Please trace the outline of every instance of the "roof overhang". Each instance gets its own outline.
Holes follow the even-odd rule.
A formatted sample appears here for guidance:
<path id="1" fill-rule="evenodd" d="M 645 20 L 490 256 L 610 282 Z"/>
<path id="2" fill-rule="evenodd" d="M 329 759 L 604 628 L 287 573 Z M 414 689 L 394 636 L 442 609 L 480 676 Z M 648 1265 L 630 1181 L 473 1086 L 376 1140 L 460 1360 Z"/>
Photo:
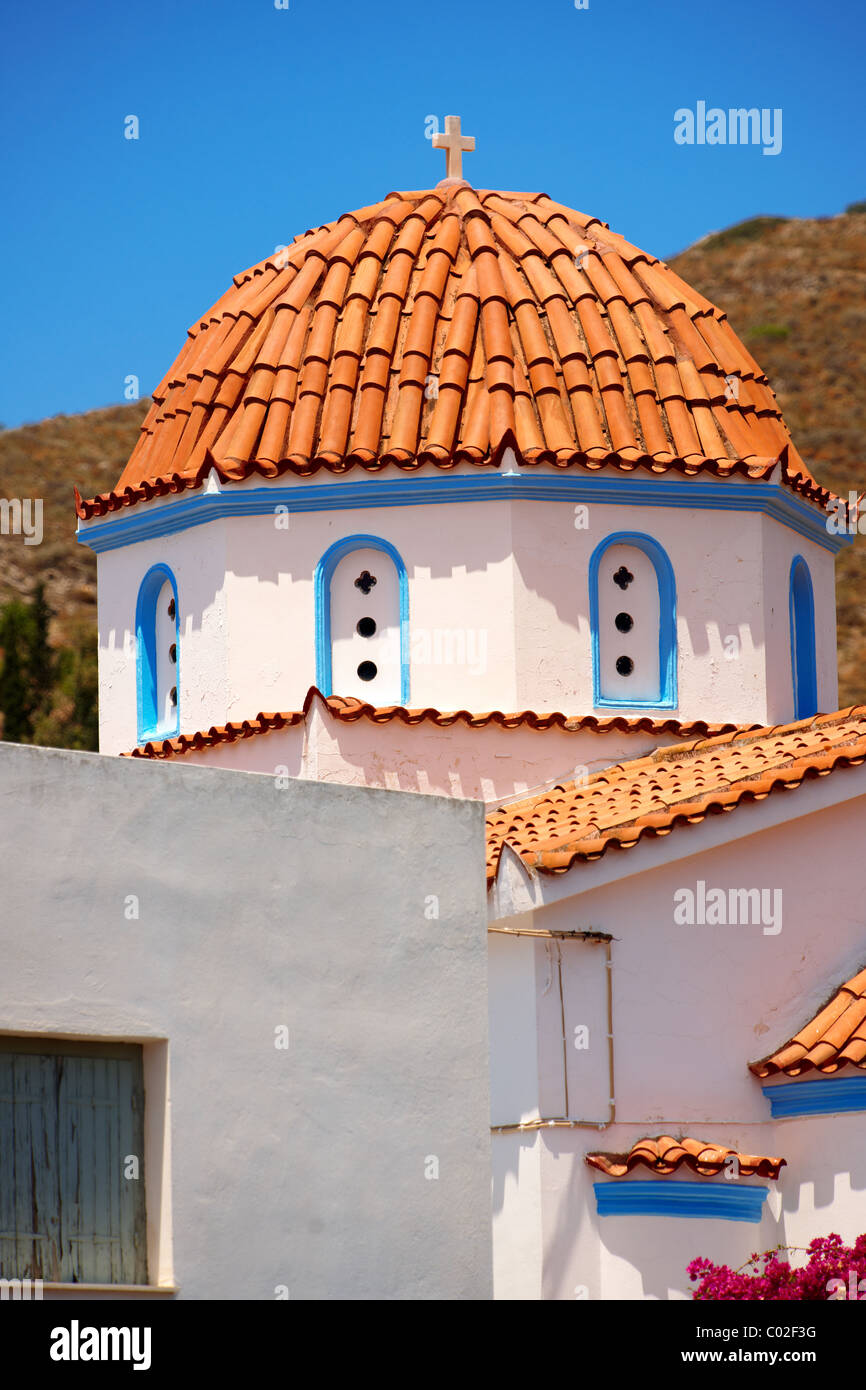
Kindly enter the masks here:
<path id="1" fill-rule="evenodd" d="M 162 498 L 105 517 L 79 521 L 76 540 L 98 553 L 182 532 L 191 528 L 234 517 L 273 516 L 277 507 L 289 514 L 406 506 L 535 501 L 714 511 L 760 512 L 834 554 L 852 543 L 853 536 L 828 529 L 833 515 L 816 503 L 807 501 L 781 482 L 699 476 L 666 478 L 579 471 L 568 473 L 538 465 L 517 472 L 513 455 L 506 470 L 491 468 L 484 472 L 468 467 L 452 474 L 402 474 L 394 467 L 391 476 L 363 476 L 352 480 L 311 483 L 305 480 L 222 484 L 217 479 L 200 490 Z"/>
<path id="2" fill-rule="evenodd" d="M 524 915 L 670 864 L 706 854 L 718 848 L 866 796 L 866 763 L 856 766 L 835 768 L 833 774 L 805 780 L 796 788 L 780 787 L 761 801 L 741 801 L 729 814 L 707 815 L 699 824 L 680 826 L 661 837 L 650 834 L 625 851 L 612 846 L 596 861 L 575 863 L 568 871 L 553 874 L 530 871 L 516 852 L 506 843 L 502 851 L 497 874 L 488 896 L 488 920 L 501 921 Z M 862 810 L 866 824 L 866 803 Z"/>

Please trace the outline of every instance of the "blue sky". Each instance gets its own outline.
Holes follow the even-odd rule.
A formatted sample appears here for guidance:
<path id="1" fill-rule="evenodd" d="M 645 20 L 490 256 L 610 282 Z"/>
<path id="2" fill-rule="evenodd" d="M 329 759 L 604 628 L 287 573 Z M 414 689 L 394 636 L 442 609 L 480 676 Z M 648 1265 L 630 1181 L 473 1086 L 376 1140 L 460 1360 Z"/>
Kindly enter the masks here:
<path id="1" fill-rule="evenodd" d="M 0 382 L 0 419 L 6 426 L 119 402 L 131 373 L 149 393 L 170 366 L 192 321 L 217 299 L 234 275 L 304 230 L 398 189 L 430 187 L 445 175 L 444 158 L 424 137 L 426 116 L 458 113 L 477 144 L 463 171 L 476 186 L 539 191 L 602 219 L 644 248 L 666 258 L 708 232 L 756 214 L 829 215 L 866 196 L 862 65 L 866 42 L 866 7 L 858 0 L 725 0 L 711 5 L 675 0 L 594 0 L 580 11 L 571 0 L 289 0 L 285 10 L 268 0 L 100 0 L 79 4 L 47 2 L 5 9 L 1 72 L 4 362 Z M 782 153 L 766 156 L 758 145 L 676 145 L 674 111 L 707 107 L 782 108 Z M 124 120 L 138 116 L 139 140 L 124 139 Z"/>

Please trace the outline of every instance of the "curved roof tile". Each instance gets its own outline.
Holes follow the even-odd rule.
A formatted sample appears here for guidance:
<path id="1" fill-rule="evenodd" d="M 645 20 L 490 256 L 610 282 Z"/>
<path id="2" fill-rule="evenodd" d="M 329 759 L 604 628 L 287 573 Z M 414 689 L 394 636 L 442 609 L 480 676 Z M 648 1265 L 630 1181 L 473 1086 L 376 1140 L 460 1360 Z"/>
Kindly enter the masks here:
<path id="1" fill-rule="evenodd" d="M 544 873 L 564 873 L 575 864 L 598 859 L 611 847 L 625 851 L 648 835 L 666 835 L 676 827 L 700 822 L 711 814 L 727 813 L 744 802 L 761 800 L 777 790 L 797 788 L 804 780 L 866 762 L 866 705 L 782 726 L 744 729 L 658 749 L 654 753 L 604 769 L 583 783 L 567 782 L 544 793 L 506 806 L 488 815 L 488 884 L 494 880 L 504 845 L 509 844 L 529 869 Z"/>
<path id="2" fill-rule="evenodd" d="M 671 718 L 657 720 L 647 716 L 632 718 L 620 715 L 604 718 L 593 716 L 569 716 L 560 712 L 538 714 L 532 709 L 507 714 L 497 710 L 474 714 L 464 709 L 444 713 L 432 707 L 410 709 L 400 706 L 373 706 L 355 697 L 323 696 L 315 687 L 311 687 L 300 710 L 280 713 L 260 713 L 253 718 L 161 740 L 153 740 L 120 756 L 163 759 L 296 725 L 304 721 L 315 698 L 320 699 L 333 717 L 347 724 L 366 719 L 377 724 L 399 722 L 407 726 L 428 723 L 444 729 L 458 723 L 474 729 L 494 725 L 508 729 L 525 727 L 540 731 L 558 727 L 570 733 L 582 730 L 633 732 L 674 733 L 686 737 L 693 733 L 709 734 L 737 730 L 737 725 L 708 724 L 702 720 L 683 723 Z"/>
<path id="3" fill-rule="evenodd" d="M 688 1137 L 677 1139 L 670 1136 L 660 1136 L 656 1138 L 645 1138 L 636 1142 L 628 1153 L 620 1154 L 598 1152 L 585 1155 L 586 1163 L 613 1178 L 623 1177 L 641 1164 L 658 1175 L 669 1175 L 683 1165 L 700 1176 L 716 1177 L 732 1157 L 736 1160 L 740 1176 L 757 1176 L 778 1180 L 781 1168 L 787 1162 L 784 1158 L 745 1154 L 736 1150 Z"/>
<path id="4" fill-rule="evenodd" d="M 783 1047 L 760 1061 L 750 1064 L 750 1071 L 762 1078 L 780 1073 L 790 1076 L 798 1076 L 813 1069 L 829 1075 L 849 1064 L 866 1070 L 866 968 L 841 986 L 814 1018 Z"/>
<path id="5" fill-rule="evenodd" d="M 664 265 L 593 219 L 537 193 L 477 191 L 464 182 L 398 194 L 299 236 L 293 244 L 242 273 L 211 309 L 192 325 L 178 358 L 156 390 L 138 442 L 114 490 L 75 504 L 83 519 L 203 485 L 212 468 L 222 482 L 362 469 L 497 465 L 508 446 L 528 465 L 765 478 L 780 464 L 783 482 L 822 506 L 829 500 L 794 449 L 767 379 L 718 310 Z"/>

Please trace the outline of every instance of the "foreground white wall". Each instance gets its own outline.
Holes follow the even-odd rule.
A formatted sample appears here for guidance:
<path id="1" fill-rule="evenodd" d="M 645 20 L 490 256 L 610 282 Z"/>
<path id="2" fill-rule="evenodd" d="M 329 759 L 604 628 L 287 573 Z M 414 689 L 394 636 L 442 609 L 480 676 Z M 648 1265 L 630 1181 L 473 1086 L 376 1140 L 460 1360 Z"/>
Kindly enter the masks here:
<path id="1" fill-rule="evenodd" d="M 288 1286 L 291 1298 L 487 1298 L 491 1285 L 486 927 L 483 876 L 482 808 L 475 804 L 297 782 L 277 790 L 272 778 L 2 744 L 0 748 L 0 826 L 5 854 L 0 940 L 0 1033 L 140 1041 L 145 1047 L 150 1277 L 190 1298 L 272 1299 L 277 1285 Z M 289 1050 L 273 1045 L 280 1024 L 289 1028 Z M 133 894 L 139 916 L 126 915 Z"/>

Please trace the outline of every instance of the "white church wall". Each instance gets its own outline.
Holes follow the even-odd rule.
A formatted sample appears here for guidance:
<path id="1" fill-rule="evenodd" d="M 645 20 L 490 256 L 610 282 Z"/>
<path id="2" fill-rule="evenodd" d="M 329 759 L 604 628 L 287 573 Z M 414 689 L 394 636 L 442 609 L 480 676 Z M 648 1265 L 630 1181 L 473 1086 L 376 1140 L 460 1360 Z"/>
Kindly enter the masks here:
<path id="1" fill-rule="evenodd" d="M 611 1180 L 585 1162 L 585 1154 L 627 1147 L 647 1132 L 640 1127 L 617 1127 L 616 1145 L 610 1131 L 546 1129 L 539 1136 L 544 1233 L 544 1268 L 541 1297 L 554 1300 L 688 1299 L 693 1288 L 686 1273 L 689 1262 L 699 1256 L 736 1267 L 743 1265 L 753 1251 L 771 1248 L 784 1239 L 777 1183 L 764 1179 L 739 1179 L 743 1183 L 769 1189 L 759 1223 L 710 1218 L 695 1219 L 652 1214 L 598 1215 L 594 1185 L 652 1181 L 663 1185 L 667 1180 L 638 1167 L 628 1177 Z M 720 1125 L 712 1137 L 729 1147 L 742 1147 L 744 1132 L 735 1127 Z M 676 1181 L 729 1188 L 732 1184 L 722 1176 L 707 1180 L 680 1168 L 673 1176 Z"/>
<path id="2" fill-rule="evenodd" d="M 492 932 L 489 939 L 489 969 L 491 983 L 489 1001 L 491 1052 L 491 1125 L 496 1126 L 516 1125 L 539 1117 L 539 1072 L 537 1016 L 536 941 L 528 937 L 506 937 Z"/>
<path id="3" fill-rule="evenodd" d="M 427 721 L 408 726 L 398 720 L 377 724 L 365 717 L 349 723 L 334 718 L 314 702 L 304 722 L 231 743 L 220 743 L 185 753 L 182 759 L 210 767 L 221 767 L 272 774 L 284 767 L 288 775 L 340 783 L 467 798 L 491 802 L 564 780 L 583 777 L 619 761 L 647 754 L 657 746 L 677 742 L 676 734 L 613 730 L 602 735 L 590 730 L 503 728 L 495 724 L 473 729 L 460 722 L 443 728 Z"/>
<path id="4" fill-rule="evenodd" d="M 791 798 L 791 821 L 711 850 L 702 848 L 702 825 L 675 830 L 671 836 L 687 837 L 695 852 L 684 858 L 565 901 L 535 915 L 537 925 L 556 928 L 588 925 L 612 935 L 614 1018 L 617 1052 L 617 1115 L 668 1118 L 698 1123 L 724 1114 L 757 1124 L 765 1117 L 767 1104 L 746 1064 L 780 1046 L 813 1015 L 836 987 L 866 963 L 866 896 L 856 871 L 866 818 L 866 796 L 807 816 L 797 816 Z M 778 908 L 776 924 L 678 925 L 674 894 L 683 888 L 695 892 L 699 880 L 709 889 L 767 889 L 769 916 Z M 660 995 L 644 985 L 651 978 L 658 978 Z M 570 870 L 578 893 L 581 867 Z M 858 777 L 855 769 L 836 776 Z M 748 817 L 748 806 L 733 813 Z"/>
<path id="5" fill-rule="evenodd" d="M 573 882 L 574 895 L 531 914 L 534 927 L 557 931 L 594 929 L 612 935 L 616 1122 L 604 1129 L 542 1131 L 542 1144 L 552 1156 L 542 1170 L 545 1288 L 553 1297 L 572 1297 L 575 1284 L 590 1286 L 589 1297 L 687 1296 L 686 1263 L 696 1255 L 741 1265 L 751 1251 L 786 1241 L 798 1245 L 833 1230 L 851 1241 L 866 1228 L 866 1161 L 862 1113 L 771 1121 L 769 1103 L 747 1064 L 775 1050 L 802 1028 L 843 982 L 866 964 L 866 896 L 856 866 L 861 860 L 866 801 L 863 795 L 806 815 L 797 814 L 796 793 L 789 797 L 790 821 L 713 848 L 713 823 L 675 831 L 661 846 L 690 843 L 693 853 L 637 874 L 628 873 L 627 854 L 621 856 L 622 877 L 581 893 L 581 866 L 559 880 Z M 764 1206 L 761 1225 L 668 1217 L 597 1217 L 591 1184 L 605 1179 L 584 1164 L 587 1151 L 626 1152 L 637 1138 L 663 1134 L 691 1137 L 789 1160 L 778 1184 L 759 1179 L 777 1196 Z M 679 925 L 674 919 L 675 893 L 700 882 L 709 888 L 769 890 L 767 921 L 737 925 Z M 564 992 L 566 1037 L 571 1036 L 582 1007 L 572 1007 L 567 972 Z M 585 1277 L 585 1262 L 592 1264 L 592 1238 L 583 1234 L 588 1222 L 602 1246 L 601 1265 Z M 580 1082 L 570 1090 L 571 1118 L 584 1118 Z M 589 1057 L 607 1046 L 591 1029 Z M 862 781 L 856 768 L 836 776 Z M 651 1177 L 641 1167 L 626 1181 Z M 596 1013 L 604 1007 L 599 980 Z"/>
<path id="6" fill-rule="evenodd" d="M 757 513 L 677 508 L 592 504 L 583 516 L 567 503 L 512 503 L 516 571 L 516 643 L 519 698 L 523 707 L 589 712 L 593 707 L 589 585 L 589 561 L 596 547 L 609 536 L 633 532 L 650 537 L 664 550 L 672 567 L 676 588 L 678 652 L 678 700 L 676 714 L 681 720 L 764 722 L 767 714 L 762 597 L 761 518 Z M 732 635 L 737 639 L 737 660 L 726 657 Z"/>
<path id="7" fill-rule="evenodd" d="M 511 1131 L 493 1137 L 492 1156 L 493 1238 L 493 1276 L 494 1298 L 498 1300 L 539 1301 L 542 1297 L 544 1273 L 543 1218 L 541 1179 L 541 1151 L 537 1131 Z"/>
<path id="8" fill-rule="evenodd" d="M 231 703 L 225 719 L 247 718 L 261 709 L 299 709 L 309 687 L 317 683 L 314 574 L 332 544 L 350 536 L 373 536 L 396 549 L 408 572 L 409 618 L 407 638 L 411 706 L 478 709 L 515 709 L 511 552 L 508 506 L 470 503 L 457 505 L 352 509 L 245 518 L 231 523 L 227 579 L 232 633 L 238 636 L 232 655 Z M 357 694 L 376 704 L 376 693 L 355 683 L 351 692 L 337 687 L 341 669 L 338 662 L 332 694 Z M 385 703 L 400 703 L 399 693 L 389 689 Z"/>
<path id="9" fill-rule="evenodd" d="M 784 1243 L 804 1249 L 813 1238 L 838 1233 L 849 1244 L 866 1230 L 866 1118 L 862 1112 L 831 1114 L 775 1120 L 775 1142 L 788 1161 L 785 1177 L 781 1218 Z M 835 1075 L 839 1077 L 864 1075 L 855 1068 L 847 1067 Z"/>
<path id="10" fill-rule="evenodd" d="M 489 1008 L 491 1063 L 491 1125 L 513 1126 L 539 1118 L 539 1074 L 537 1008 L 537 942 L 529 937 L 506 937 L 493 933 L 489 937 Z M 538 1300 L 541 1296 L 543 1262 L 540 1153 L 533 1133 L 512 1128 L 492 1135 L 492 1192 L 495 1297 L 502 1299 Z"/>
<path id="11" fill-rule="evenodd" d="M 263 778 L 4 744 L 0 748 L 5 864 L 0 932 L 0 1032 L 142 1042 L 152 1061 L 145 1066 L 146 1173 L 152 1278 L 186 1298 L 273 1299 L 279 1285 L 293 1298 L 487 1298 L 491 1287 L 487 962 L 481 807 L 451 801 L 293 782 L 281 789 Z M 170 1129 L 171 1173 L 161 1165 L 160 1123 Z M 276 1048 L 276 1029 L 288 1027 L 289 1048 Z"/>
<path id="12" fill-rule="evenodd" d="M 821 704 L 832 707 L 834 691 L 833 559 L 830 553 L 756 512 L 594 503 L 579 515 L 570 502 L 469 502 L 380 507 L 231 518 L 100 554 L 101 667 L 103 751 L 133 746 L 134 664 L 123 637 L 133 630 L 137 587 L 150 564 L 163 561 L 177 571 L 182 616 L 180 725 L 184 732 L 269 710 L 298 708 L 310 686 L 317 683 L 315 572 L 332 544 L 350 536 L 372 535 L 392 546 L 406 567 L 408 590 L 408 703 L 414 707 L 593 712 L 589 586 L 589 560 L 601 540 L 626 531 L 649 536 L 665 551 L 673 570 L 677 592 L 678 690 L 677 718 L 769 723 L 791 717 L 787 581 L 791 555 L 807 555 L 815 584 Z M 335 679 L 346 681 L 338 660 Z"/>
<path id="13" fill-rule="evenodd" d="M 177 582 L 179 614 L 178 674 L 179 729 L 199 729 L 224 721 L 229 698 L 226 587 L 226 523 L 214 521 L 204 526 L 98 555 L 99 695 L 100 751 L 111 754 L 127 750 L 138 743 L 135 636 L 136 606 L 140 584 L 153 565 L 164 564 L 170 568 Z"/>
<path id="14" fill-rule="evenodd" d="M 276 517 L 234 517 L 228 524 L 225 579 L 227 612 L 229 686 L 225 712 L 215 723 L 224 724 L 229 720 L 249 718 L 263 710 L 278 711 L 297 709 L 296 696 L 316 683 L 315 646 L 315 620 L 312 558 L 300 545 L 304 534 L 301 524 L 293 531 L 277 530 Z"/>
<path id="15" fill-rule="evenodd" d="M 838 668 L 836 635 L 835 568 L 833 555 L 822 547 L 764 517 L 762 538 L 764 561 L 763 584 L 766 597 L 766 673 L 768 693 L 768 722 L 787 722 L 795 718 L 792 670 L 789 588 L 791 565 L 796 556 L 802 556 L 808 567 L 813 589 L 815 616 L 815 637 L 818 711 L 829 712 L 838 709 Z"/>

